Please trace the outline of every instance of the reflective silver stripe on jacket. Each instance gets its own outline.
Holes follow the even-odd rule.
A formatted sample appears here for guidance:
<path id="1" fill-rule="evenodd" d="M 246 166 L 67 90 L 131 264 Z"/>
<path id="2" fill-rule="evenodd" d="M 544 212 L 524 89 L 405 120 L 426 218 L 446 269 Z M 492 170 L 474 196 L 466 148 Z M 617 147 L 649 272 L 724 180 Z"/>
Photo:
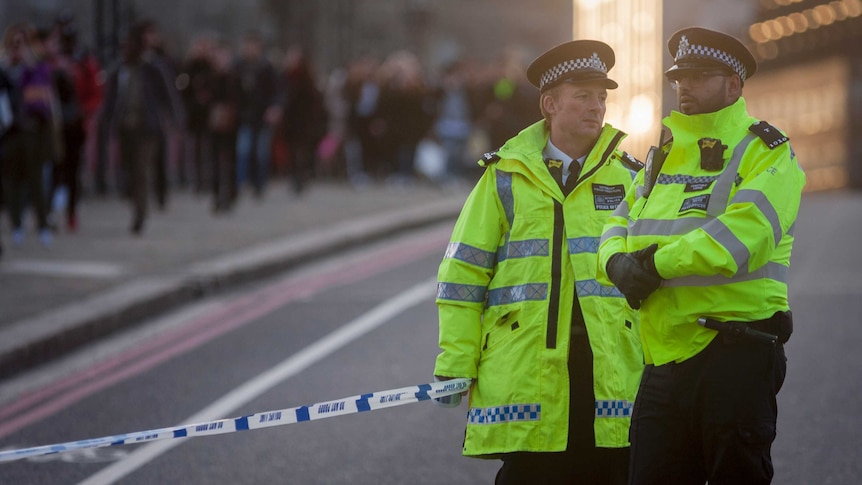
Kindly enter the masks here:
<path id="1" fill-rule="evenodd" d="M 749 132 L 743 139 L 734 149 L 733 154 L 730 160 L 724 170 L 715 183 L 715 186 L 712 191 L 707 209 L 707 215 L 711 217 L 717 217 L 725 212 L 730 198 L 730 194 L 733 187 L 737 180 L 739 166 L 744 153 L 749 145 L 757 136 Z"/>
<path id="2" fill-rule="evenodd" d="M 735 234 L 719 219 L 713 219 L 702 226 L 702 229 L 729 252 L 737 266 L 737 274 L 747 272 L 747 267 L 750 256 L 750 252 L 743 242 L 737 238 Z"/>
<path id="3" fill-rule="evenodd" d="M 620 236 L 621 237 L 626 238 L 628 234 L 628 230 L 626 227 L 614 226 L 603 233 L 600 239 L 599 244 L 612 237 Z M 612 217 L 618 217 L 630 220 L 629 215 L 630 209 L 627 200 L 622 200 L 617 206 L 617 207 L 612 214 Z M 641 195 L 640 191 L 643 186 L 637 186 L 637 197 L 639 198 Z"/>
<path id="4" fill-rule="evenodd" d="M 570 255 L 585 253 L 595 253 L 598 251 L 599 241 L 599 237 L 588 237 L 569 238 L 567 241 L 568 245 L 568 251 Z"/>
<path id="5" fill-rule="evenodd" d="M 631 224 L 629 231 L 632 235 L 639 236 L 647 235 L 660 236 L 684 235 L 702 226 L 704 222 L 704 218 L 692 217 L 671 220 L 649 219 L 640 219 Z"/>
<path id="6" fill-rule="evenodd" d="M 493 268 L 495 263 L 495 253 L 487 251 L 459 242 L 449 242 L 444 258 L 449 259 L 455 259 L 466 262 L 473 265 L 489 269 Z"/>
<path id="7" fill-rule="evenodd" d="M 622 298 L 623 296 L 616 287 L 612 287 L 601 285 L 596 279 L 590 279 L 588 280 L 584 280 L 576 281 L 575 283 L 577 295 L 580 297 L 594 296 L 605 297 L 618 297 Z"/>
<path id="8" fill-rule="evenodd" d="M 502 248 L 507 248 L 511 237 L 511 230 L 514 225 L 514 199 L 512 185 L 512 174 L 498 170 L 496 172 L 496 185 L 499 199 L 503 208 L 510 229 L 506 231 Z"/>
<path id="9" fill-rule="evenodd" d="M 618 237 L 626 238 L 628 234 L 628 230 L 626 227 L 616 226 L 612 226 L 605 231 L 602 235 L 600 240 L 600 244 L 609 239 L 613 237 L 620 236 Z"/>
<path id="10" fill-rule="evenodd" d="M 514 241 L 509 241 L 499 248 L 497 254 L 497 259 L 499 263 L 510 258 L 521 258 L 537 256 L 549 256 L 549 240 L 545 239 L 530 239 L 532 240 Z"/>
<path id="11" fill-rule="evenodd" d="M 529 283 L 527 284 L 497 288 L 488 290 L 488 297 L 487 306 L 490 307 L 532 300 L 546 300 L 548 292 L 548 287 L 547 283 Z"/>
<path id="12" fill-rule="evenodd" d="M 498 195 L 504 210 L 510 229 L 514 223 L 514 199 L 512 185 L 512 174 L 498 170 L 496 172 L 496 183 Z"/>
<path id="13" fill-rule="evenodd" d="M 612 216 L 624 218 L 628 218 L 630 210 L 627 200 L 622 200 L 617 206 L 612 215 Z"/>
<path id="14" fill-rule="evenodd" d="M 485 286 L 460 284 L 454 283 L 438 282 L 437 289 L 437 293 L 436 297 L 440 299 L 457 301 L 474 302 L 476 303 L 485 301 L 485 297 L 487 289 Z"/>
<path id="15" fill-rule="evenodd" d="M 774 207 L 762 192 L 754 190 L 740 190 L 734 196 L 730 203 L 745 203 L 743 202 L 753 203 L 769 222 L 772 227 L 775 245 L 777 247 L 783 237 L 778 214 Z"/>
<path id="16" fill-rule="evenodd" d="M 697 275 L 683 277 L 666 280 L 662 282 L 662 287 L 709 287 L 742 282 L 751 281 L 759 279 L 768 279 L 787 284 L 788 278 L 789 268 L 779 263 L 769 261 L 766 265 L 752 272 L 741 272 L 729 278 L 722 275 L 701 276 Z"/>

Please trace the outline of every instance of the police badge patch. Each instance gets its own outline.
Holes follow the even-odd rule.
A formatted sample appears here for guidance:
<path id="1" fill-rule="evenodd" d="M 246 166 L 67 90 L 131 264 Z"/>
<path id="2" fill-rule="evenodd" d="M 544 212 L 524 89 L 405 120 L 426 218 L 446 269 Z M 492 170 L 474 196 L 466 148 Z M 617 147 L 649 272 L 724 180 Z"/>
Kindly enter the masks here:
<path id="1" fill-rule="evenodd" d="M 612 185 L 592 184 L 592 190 L 594 197 L 595 210 L 615 210 L 616 208 L 623 199 L 625 195 L 625 189 L 624 185 Z"/>
<path id="2" fill-rule="evenodd" d="M 701 168 L 705 170 L 714 172 L 721 171 L 724 165 L 724 152 L 727 146 L 722 144 L 721 140 L 712 138 L 702 138 L 698 140 L 698 145 L 700 149 L 701 161 Z"/>
<path id="3" fill-rule="evenodd" d="M 708 194 L 704 194 L 689 198 L 684 200 L 679 210 L 680 213 L 688 211 L 693 209 L 706 210 L 708 206 L 710 195 Z"/>
<path id="4" fill-rule="evenodd" d="M 696 192 L 705 190 L 709 188 L 715 180 L 709 180 L 711 181 L 695 182 L 690 182 L 685 184 L 684 192 Z"/>

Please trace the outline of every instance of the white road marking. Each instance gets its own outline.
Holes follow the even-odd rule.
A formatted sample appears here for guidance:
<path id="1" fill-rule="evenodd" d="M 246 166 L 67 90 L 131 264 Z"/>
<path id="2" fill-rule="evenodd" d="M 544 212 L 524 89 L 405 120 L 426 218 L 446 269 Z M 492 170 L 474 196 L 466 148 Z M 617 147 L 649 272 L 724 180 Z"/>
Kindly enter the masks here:
<path id="1" fill-rule="evenodd" d="M 65 277 L 82 277 L 102 279 L 109 279 L 121 276 L 126 271 L 121 265 L 99 262 L 73 261 L 49 261 L 27 260 L 16 260 L 6 262 L 0 267 L 0 271 L 6 273 L 29 274 Z"/>
<path id="2" fill-rule="evenodd" d="M 283 381 L 299 373 L 365 334 L 385 323 L 407 309 L 432 298 L 435 290 L 435 279 L 429 279 L 382 303 L 368 312 L 307 347 L 225 395 L 202 410 L 179 423 L 193 423 L 223 418 Z M 84 480 L 78 485 L 104 485 L 116 482 L 172 448 L 186 441 L 187 438 L 154 442 L 143 446 L 126 457 Z"/>

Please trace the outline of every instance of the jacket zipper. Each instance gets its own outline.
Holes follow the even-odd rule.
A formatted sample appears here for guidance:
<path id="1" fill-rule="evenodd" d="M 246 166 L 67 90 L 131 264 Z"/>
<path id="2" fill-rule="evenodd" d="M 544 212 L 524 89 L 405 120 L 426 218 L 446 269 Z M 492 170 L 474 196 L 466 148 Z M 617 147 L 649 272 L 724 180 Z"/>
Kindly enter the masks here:
<path id="1" fill-rule="evenodd" d="M 555 350 L 559 323 L 559 306 L 561 290 L 562 266 L 562 246 L 565 239 L 565 226 L 562 203 L 555 200 L 554 205 L 553 254 L 550 289 L 546 342 L 546 348 Z M 624 135 L 622 132 L 618 132 L 614 137 L 602 156 L 599 163 L 588 172 L 580 176 L 573 187 L 592 175 L 602 166 L 611 155 Z"/>
<path id="2" fill-rule="evenodd" d="M 546 348 L 551 349 L 556 348 L 556 343 L 558 328 L 560 294 L 561 290 L 562 264 L 562 244 L 564 236 L 563 204 L 555 200 L 554 203 L 554 218 L 552 260 L 548 316 L 546 342 Z"/>

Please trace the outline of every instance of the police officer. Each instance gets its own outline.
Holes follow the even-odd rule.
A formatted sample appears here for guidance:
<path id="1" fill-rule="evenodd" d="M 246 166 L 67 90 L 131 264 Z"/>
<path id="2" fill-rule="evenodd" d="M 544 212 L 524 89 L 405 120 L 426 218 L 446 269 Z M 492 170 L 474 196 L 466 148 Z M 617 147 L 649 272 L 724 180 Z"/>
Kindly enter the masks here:
<path id="1" fill-rule="evenodd" d="M 677 31 L 667 43 L 675 64 L 664 73 L 677 92 L 678 108 L 662 121 L 671 136 L 648 156 L 646 166 L 605 227 L 599 251 L 599 280 L 614 284 L 634 306 L 640 306 L 641 333 L 646 365 L 636 401 L 632 421 L 631 484 L 738 484 L 769 483 L 773 475 L 770 452 L 776 429 L 776 395 L 783 382 L 786 368 L 783 344 L 790 336 L 787 278 L 795 223 L 805 179 L 786 135 L 774 127 L 748 115 L 741 89 L 757 68 L 755 59 L 737 39 L 722 33 L 694 27 Z"/>
<path id="2" fill-rule="evenodd" d="M 625 483 L 627 477 L 629 417 L 643 365 L 635 314 L 617 290 L 603 287 L 595 280 L 600 231 L 642 165 L 618 149 L 626 134 L 603 122 L 608 90 L 618 87 L 606 74 L 614 64 L 614 53 L 607 44 L 590 40 L 576 40 L 554 47 L 534 60 L 527 70 L 527 78 L 538 90 L 543 119 L 529 126 L 479 163 L 487 168 L 469 196 L 458 219 L 438 274 L 439 344 L 442 350 L 436 359 L 435 374 L 439 378 L 473 378 L 463 455 L 503 459 L 496 483 Z"/>

